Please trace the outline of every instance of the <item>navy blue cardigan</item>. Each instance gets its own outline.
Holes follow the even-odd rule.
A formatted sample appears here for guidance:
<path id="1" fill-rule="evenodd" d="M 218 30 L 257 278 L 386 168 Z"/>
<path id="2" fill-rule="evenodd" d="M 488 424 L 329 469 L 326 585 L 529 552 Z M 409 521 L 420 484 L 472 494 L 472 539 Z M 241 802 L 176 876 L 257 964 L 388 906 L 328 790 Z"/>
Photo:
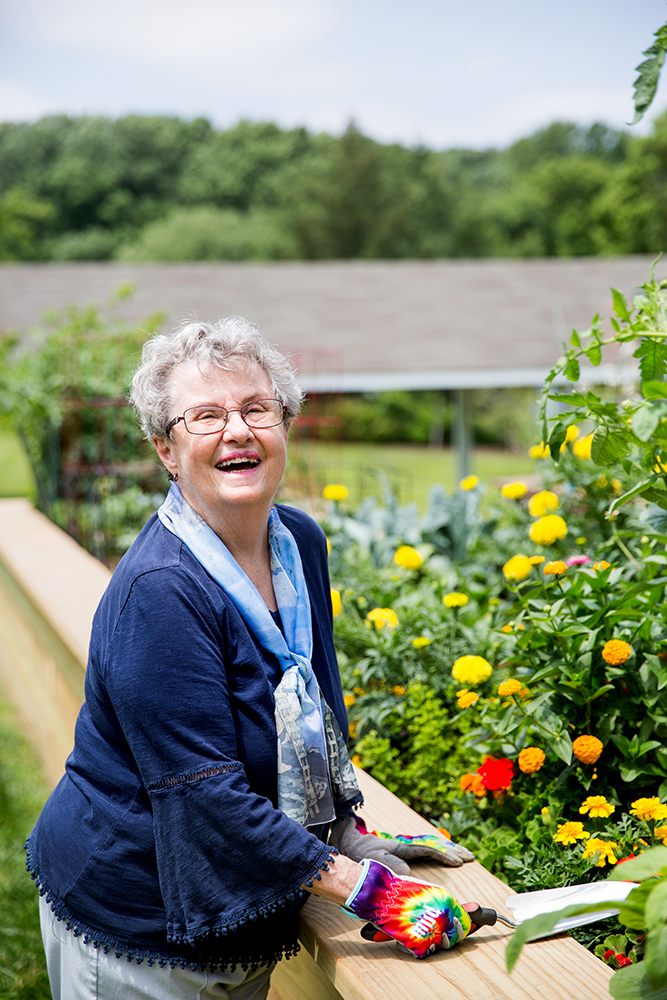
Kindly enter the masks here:
<path id="1" fill-rule="evenodd" d="M 281 674 L 276 659 L 259 645 L 231 601 L 186 548 L 154 515 L 118 566 L 94 617 L 85 687 L 86 698 L 77 721 L 74 747 L 63 778 L 51 795 L 28 841 L 28 868 L 57 915 L 92 944 L 138 960 L 205 965 L 264 963 L 296 950 L 297 913 L 307 896 L 300 888 L 330 859 L 330 849 L 318 838 L 277 810 L 277 768 L 273 692 Z M 314 648 L 313 667 L 324 695 L 346 735 L 347 721 L 334 647 L 325 537 L 320 527 L 300 510 L 276 508 L 299 545 L 312 606 Z"/>

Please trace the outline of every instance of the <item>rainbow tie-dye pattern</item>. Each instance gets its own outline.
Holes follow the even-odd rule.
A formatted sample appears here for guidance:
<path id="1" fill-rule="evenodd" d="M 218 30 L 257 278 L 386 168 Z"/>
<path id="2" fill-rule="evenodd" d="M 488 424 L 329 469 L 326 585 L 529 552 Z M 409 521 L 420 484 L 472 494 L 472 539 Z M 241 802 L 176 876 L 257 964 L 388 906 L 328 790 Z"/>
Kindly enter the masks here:
<path id="1" fill-rule="evenodd" d="M 380 838 L 395 840 L 412 847 L 426 847 L 446 855 L 448 846 L 454 846 L 454 843 L 441 835 L 433 834 L 428 834 L 411 836 L 403 835 L 393 835 L 383 831 L 369 831 L 374 835 Z"/>
<path id="2" fill-rule="evenodd" d="M 382 864 L 366 858 L 361 864 L 365 871 L 345 905 L 354 915 L 373 924 L 405 946 L 418 958 L 425 958 L 440 948 L 449 949 L 466 937 L 471 928 L 471 920 L 462 905 L 450 895 L 444 887 L 397 876 Z"/>

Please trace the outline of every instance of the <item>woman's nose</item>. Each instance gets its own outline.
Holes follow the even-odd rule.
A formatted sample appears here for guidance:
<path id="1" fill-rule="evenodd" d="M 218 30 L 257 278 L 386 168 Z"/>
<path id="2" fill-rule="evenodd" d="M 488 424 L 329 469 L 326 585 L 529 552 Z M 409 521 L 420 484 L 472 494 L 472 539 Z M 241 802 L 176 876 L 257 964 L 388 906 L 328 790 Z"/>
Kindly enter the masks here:
<path id="1" fill-rule="evenodd" d="M 252 436 L 252 430 L 244 421 L 239 411 L 233 410 L 228 412 L 228 420 L 223 432 L 223 437 L 225 440 L 244 441 Z"/>

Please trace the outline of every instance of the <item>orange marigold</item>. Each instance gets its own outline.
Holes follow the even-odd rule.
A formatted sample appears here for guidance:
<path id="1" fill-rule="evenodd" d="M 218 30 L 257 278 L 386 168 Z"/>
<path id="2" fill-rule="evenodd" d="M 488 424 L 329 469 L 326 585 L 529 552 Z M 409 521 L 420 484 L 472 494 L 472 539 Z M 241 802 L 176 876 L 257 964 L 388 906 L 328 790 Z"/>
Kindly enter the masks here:
<path id="1" fill-rule="evenodd" d="M 501 697 L 508 697 L 520 691 L 521 689 L 521 682 L 513 678 L 511 678 L 499 684 L 498 691 L 498 695 Z"/>
<path id="2" fill-rule="evenodd" d="M 487 790 L 483 780 L 479 774 L 467 773 L 461 777 L 460 782 L 459 782 L 461 790 L 465 792 L 470 791 L 477 796 L 481 797 L 485 795 Z"/>
<path id="3" fill-rule="evenodd" d="M 612 639 L 606 643 L 602 650 L 602 657 L 606 663 L 616 666 L 625 663 L 631 656 L 633 652 L 632 648 L 627 642 L 617 639 Z"/>
<path id="4" fill-rule="evenodd" d="M 519 754 L 518 761 L 519 767 L 522 772 L 528 774 L 536 773 L 544 765 L 545 759 L 545 754 L 540 748 L 534 747 L 526 747 Z"/>
<path id="5" fill-rule="evenodd" d="M 589 735 L 582 735 L 574 740 L 573 745 L 573 751 L 575 756 L 581 763 L 588 764 L 592 764 L 596 763 L 600 756 L 603 748 L 602 742 L 596 737 Z"/>
<path id="6" fill-rule="evenodd" d="M 558 576 L 564 574 L 567 570 L 567 564 L 562 560 L 556 560 L 545 563 L 543 570 L 544 575 L 551 575 Z"/>

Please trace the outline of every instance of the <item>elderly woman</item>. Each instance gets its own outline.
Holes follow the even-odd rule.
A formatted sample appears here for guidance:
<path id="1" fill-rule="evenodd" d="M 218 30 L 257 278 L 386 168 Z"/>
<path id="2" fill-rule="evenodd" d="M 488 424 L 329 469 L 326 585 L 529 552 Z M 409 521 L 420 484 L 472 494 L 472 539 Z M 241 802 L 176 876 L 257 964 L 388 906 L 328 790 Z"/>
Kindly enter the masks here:
<path id="1" fill-rule="evenodd" d="M 340 904 L 406 945 L 417 957 L 456 943 L 471 929 L 467 914 L 443 889 L 400 878 L 377 860 L 377 840 L 352 820 L 350 807 L 361 801 L 345 746 L 346 716 L 334 650 L 325 538 L 320 528 L 302 512 L 272 503 L 285 469 L 288 430 L 303 400 L 290 365 L 244 319 L 232 318 L 215 324 L 193 323 L 147 342 L 130 397 L 172 483 L 168 496 L 118 566 L 93 621 L 84 701 L 65 775 L 47 803 L 28 842 L 28 867 L 40 887 L 42 927 L 54 1000 L 223 997 L 245 1000 L 266 996 L 273 963 L 297 950 L 297 916 L 309 890 Z M 361 864 L 326 844 L 329 827 L 339 816 L 338 840 Z"/>

